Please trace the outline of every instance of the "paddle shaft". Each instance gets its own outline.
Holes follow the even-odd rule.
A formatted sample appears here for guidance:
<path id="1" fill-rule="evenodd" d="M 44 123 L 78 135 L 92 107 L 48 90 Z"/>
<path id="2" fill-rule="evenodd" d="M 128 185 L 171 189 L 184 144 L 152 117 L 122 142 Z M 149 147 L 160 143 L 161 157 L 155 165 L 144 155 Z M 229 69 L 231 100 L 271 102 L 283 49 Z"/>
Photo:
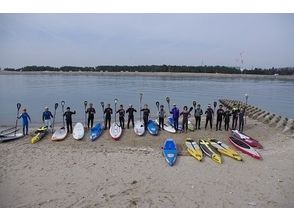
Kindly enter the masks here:
<path id="1" fill-rule="evenodd" d="M 104 122 L 104 102 L 99 103 L 101 104 L 102 110 L 102 116 Z"/>
<path id="2" fill-rule="evenodd" d="M 86 128 L 87 120 L 87 115 L 86 111 L 87 105 L 87 101 L 84 101 L 85 113 L 85 126 Z"/>
<path id="3" fill-rule="evenodd" d="M 63 127 L 65 127 L 64 113 L 64 109 L 65 101 L 61 101 L 62 111 L 63 123 Z"/>
<path id="4" fill-rule="evenodd" d="M 53 107 L 55 107 L 53 119 L 52 128 L 52 134 L 54 131 L 54 127 L 56 114 L 56 110 L 58 107 L 58 103 L 55 103 L 55 106 Z"/>
<path id="5" fill-rule="evenodd" d="M 168 97 L 166 97 L 166 100 L 168 104 L 169 111 L 170 113 L 170 98 Z"/>
<path id="6" fill-rule="evenodd" d="M 17 113 L 16 122 L 14 135 L 16 135 L 16 131 L 18 123 L 18 119 L 19 111 L 21 107 L 21 103 L 17 103 Z"/>
<path id="7" fill-rule="evenodd" d="M 156 105 L 159 112 L 159 106 L 160 104 L 157 100 Z"/>
<path id="8" fill-rule="evenodd" d="M 140 94 L 140 122 L 141 120 L 141 106 L 143 94 L 141 92 Z"/>

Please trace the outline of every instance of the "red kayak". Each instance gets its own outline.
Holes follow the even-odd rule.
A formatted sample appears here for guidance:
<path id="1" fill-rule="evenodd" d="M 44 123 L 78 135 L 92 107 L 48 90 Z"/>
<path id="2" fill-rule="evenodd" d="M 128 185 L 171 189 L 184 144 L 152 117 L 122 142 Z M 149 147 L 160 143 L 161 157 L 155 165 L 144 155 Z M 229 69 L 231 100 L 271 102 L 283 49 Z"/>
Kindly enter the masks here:
<path id="1" fill-rule="evenodd" d="M 247 143 L 241 139 L 237 138 L 233 136 L 232 136 L 230 137 L 229 138 L 230 142 L 238 149 L 244 153 L 249 155 L 256 159 L 262 159 L 262 158 L 258 152 L 252 147 Z"/>
<path id="2" fill-rule="evenodd" d="M 232 130 L 232 135 L 240 139 L 241 139 L 252 147 L 256 148 L 260 148 L 260 149 L 264 147 L 258 142 L 258 141 L 243 133 L 237 130 Z"/>

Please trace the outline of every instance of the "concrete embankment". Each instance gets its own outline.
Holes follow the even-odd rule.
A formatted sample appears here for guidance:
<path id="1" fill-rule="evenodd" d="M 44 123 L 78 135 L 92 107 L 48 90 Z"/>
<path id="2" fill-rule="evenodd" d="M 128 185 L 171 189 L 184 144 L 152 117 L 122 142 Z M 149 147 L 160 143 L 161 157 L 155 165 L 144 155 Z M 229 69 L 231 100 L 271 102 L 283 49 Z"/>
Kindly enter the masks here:
<path id="1" fill-rule="evenodd" d="M 240 108 L 242 107 L 246 109 L 246 116 L 264 123 L 267 124 L 272 127 L 282 130 L 283 133 L 287 134 L 291 134 L 294 139 L 294 120 L 289 118 L 283 117 L 274 113 L 269 112 L 261 109 L 255 106 L 247 104 L 238 100 L 219 99 L 221 100 L 218 101 L 228 108 L 231 109 L 236 105 Z"/>

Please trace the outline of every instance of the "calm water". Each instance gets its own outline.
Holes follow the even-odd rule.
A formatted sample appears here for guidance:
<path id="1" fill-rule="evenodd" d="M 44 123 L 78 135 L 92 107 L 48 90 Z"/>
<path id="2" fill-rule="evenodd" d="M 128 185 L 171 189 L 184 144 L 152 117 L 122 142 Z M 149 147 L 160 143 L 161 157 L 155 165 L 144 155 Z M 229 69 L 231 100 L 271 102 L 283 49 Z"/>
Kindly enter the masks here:
<path id="1" fill-rule="evenodd" d="M 151 116 L 154 117 L 156 113 L 156 107 L 155 102 L 158 101 L 168 107 L 164 97 L 169 96 L 171 99 L 171 103 L 176 103 L 182 108 L 183 104 L 191 106 L 194 99 L 205 108 L 208 104 L 221 98 L 236 99 L 245 101 L 244 93 L 249 93 L 248 103 L 252 104 L 287 117 L 294 118 L 294 81 L 288 80 L 267 80 L 245 79 L 219 78 L 210 78 L 206 77 L 198 78 L 144 77 L 137 77 L 95 76 L 78 76 L 18 75 L 14 76 L 4 75 L 0 75 L 0 125 L 10 125 L 15 123 L 16 111 L 16 103 L 20 102 L 22 106 L 27 108 L 34 124 L 41 124 L 41 118 L 44 106 L 48 106 L 53 114 L 54 110 L 54 103 L 58 101 L 59 105 L 56 114 L 56 121 L 60 123 L 62 114 L 60 102 L 64 100 L 66 106 L 70 106 L 72 110 L 78 111 L 72 120 L 77 121 L 84 121 L 84 101 L 93 102 L 97 112 L 96 116 L 96 120 L 102 120 L 102 110 L 100 102 L 110 103 L 114 110 L 114 98 L 118 98 L 119 104 L 122 103 L 126 108 L 129 104 L 133 104 L 138 110 L 139 106 L 139 93 L 143 93 L 143 104 L 147 103 L 151 111 Z"/>

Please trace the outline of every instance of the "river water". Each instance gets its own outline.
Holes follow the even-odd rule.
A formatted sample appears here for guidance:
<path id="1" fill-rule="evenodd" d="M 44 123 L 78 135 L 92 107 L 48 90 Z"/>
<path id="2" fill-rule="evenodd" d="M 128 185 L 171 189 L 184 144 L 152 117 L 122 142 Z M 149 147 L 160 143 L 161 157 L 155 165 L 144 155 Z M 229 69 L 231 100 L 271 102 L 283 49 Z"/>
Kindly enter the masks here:
<path id="1" fill-rule="evenodd" d="M 58 102 L 59 106 L 56 112 L 56 121 L 60 123 L 62 119 L 62 112 L 60 102 L 65 100 L 65 107 L 70 106 L 72 110 L 76 110 L 77 114 L 73 116 L 73 121 L 84 121 L 84 100 L 93 103 L 96 110 L 96 121 L 102 120 L 102 110 L 100 102 L 110 103 L 114 110 L 114 98 L 119 99 L 118 104 L 122 104 L 126 107 L 131 103 L 138 110 L 140 105 L 139 98 L 139 94 L 143 92 L 143 97 L 142 104 L 148 104 L 151 111 L 151 117 L 155 117 L 157 108 L 154 102 L 158 101 L 168 107 L 164 97 L 169 96 L 171 100 L 171 104 L 175 103 L 181 108 L 185 105 L 192 106 L 192 101 L 194 100 L 202 105 L 203 109 L 210 103 L 211 104 L 221 98 L 234 99 L 245 101 L 245 94 L 248 93 L 248 103 L 289 118 L 294 118 L 294 80 L 284 80 L 223 78 L 207 77 L 164 77 L 122 76 L 64 75 L 0 75 L 0 124 L 1 126 L 14 124 L 16 115 L 16 103 L 19 102 L 26 108 L 31 117 L 34 124 L 40 124 L 43 110 L 46 105 L 54 113 L 54 104 Z M 139 113 L 135 116 L 139 118 Z"/>

